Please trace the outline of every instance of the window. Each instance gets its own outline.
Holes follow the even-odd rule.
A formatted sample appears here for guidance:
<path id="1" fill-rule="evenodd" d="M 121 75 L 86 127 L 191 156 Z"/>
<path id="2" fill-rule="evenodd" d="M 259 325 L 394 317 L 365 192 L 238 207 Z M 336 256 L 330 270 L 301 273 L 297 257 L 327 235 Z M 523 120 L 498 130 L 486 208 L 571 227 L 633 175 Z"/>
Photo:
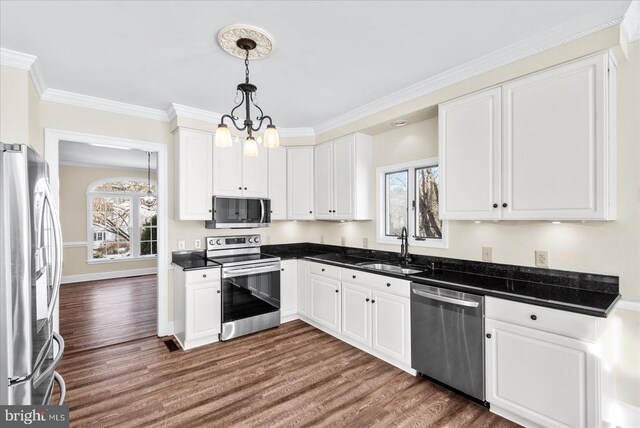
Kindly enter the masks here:
<path id="1" fill-rule="evenodd" d="M 92 183 L 88 189 L 88 235 L 91 240 L 88 257 L 90 262 L 98 262 L 118 260 L 128 260 L 143 257 L 154 257 L 157 253 L 157 197 L 144 198 L 147 191 L 147 185 L 146 180 L 139 178 L 109 178 Z M 156 185 L 152 183 L 151 192 L 156 195 Z"/>
<path id="2" fill-rule="evenodd" d="M 382 167 L 377 169 L 378 197 L 378 210 L 379 216 L 377 242 L 400 245 L 398 238 L 404 226 L 409 234 L 410 245 L 445 248 L 447 244 L 446 233 L 448 225 L 439 218 L 439 170 L 436 157 L 419 161 Z"/>

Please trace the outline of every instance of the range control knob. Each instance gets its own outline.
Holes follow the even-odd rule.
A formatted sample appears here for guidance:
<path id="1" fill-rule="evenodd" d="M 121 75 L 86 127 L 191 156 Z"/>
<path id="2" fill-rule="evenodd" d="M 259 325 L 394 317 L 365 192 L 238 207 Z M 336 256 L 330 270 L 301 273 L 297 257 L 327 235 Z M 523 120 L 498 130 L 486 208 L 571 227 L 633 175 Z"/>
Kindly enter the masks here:
<path id="1" fill-rule="evenodd" d="M 222 244 L 222 240 L 221 239 L 217 239 L 216 242 L 217 245 L 221 245 Z"/>
<path id="2" fill-rule="evenodd" d="M 208 242 L 210 246 L 213 246 L 215 242 L 214 241 L 213 239 L 210 239 Z"/>
<path id="3" fill-rule="evenodd" d="M 259 242 L 260 244 L 260 239 L 259 237 L 255 237 L 254 239 L 254 243 L 258 244 Z"/>
<path id="4" fill-rule="evenodd" d="M 252 243 L 253 242 L 253 238 L 251 237 L 248 238 L 248 243 Z"/>

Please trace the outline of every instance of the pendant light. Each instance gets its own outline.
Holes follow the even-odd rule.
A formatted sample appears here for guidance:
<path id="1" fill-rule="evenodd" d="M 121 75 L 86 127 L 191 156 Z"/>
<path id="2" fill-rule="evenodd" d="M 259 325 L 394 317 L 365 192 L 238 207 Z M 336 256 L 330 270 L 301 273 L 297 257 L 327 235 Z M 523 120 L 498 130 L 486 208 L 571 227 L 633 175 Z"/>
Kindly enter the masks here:
<path id="1" fill-rule="evenodd" d="M 245 66 L 245 82 L 237 85 L 236 105 L 229 114 L 223 115 L 216 131 L 214 144 L 218 147 L 232 147 L 233 141 L 229 129 L 225 123 L 226 118 L 230 121 L 238 131 L 247 131 L 247 137 L 244 144 L 243 155 L 249 157 L 258 156 L 258 146 L 253 134 L 260 130 L 264 121 L 269 121 L 264 136 L 264 146 L 268 148 L 275 148 L 279 146 L 279 136 L 275 125 L 273 125 L 271 117 L 264 114 L 257 101 L 257 87 L 249 82 L 249 58 L 256 59 L 261 58 L 269 54 L 273 47 L 273 40 L 265 31 L 256 27 L 241 25 L 232 25 L 222 29 L 218 36 L 219 43 L 225 51 L 235 56 L 244 58 Z M 240 122 L 240 117 L 235 115 L 236 111 L 243 106 L 245 114 L 244 120 Z M 259 113 L 255 116 L 256 124 L 252 119 L 251 108 L 256 107 Z"/>
<path id="2" fill-rule="evenodd" d="M 144 196 L 140 198 L 141 202 L 145 207 L 149 208 L 153 206 L 156 202 L 156 198 L 151 190 L 151 186 L 150 173 L 151 172 L 150 165 L 150 160 L 151 152 L 147 152 L 148 163 L 147 176 L 148 179 L 147 184 L 147 191 Z"/>

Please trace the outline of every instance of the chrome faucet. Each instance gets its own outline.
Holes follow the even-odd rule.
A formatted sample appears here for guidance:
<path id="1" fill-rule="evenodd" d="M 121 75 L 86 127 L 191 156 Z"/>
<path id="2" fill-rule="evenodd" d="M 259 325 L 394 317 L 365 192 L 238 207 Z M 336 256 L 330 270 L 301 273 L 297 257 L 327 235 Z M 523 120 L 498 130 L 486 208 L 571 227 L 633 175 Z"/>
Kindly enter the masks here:
<path id="1" fill-rule="evenodd" d="M 403 227 L 401 234 L 398 238 L 402 241 L 401 244 L 400 260 L 402 264 L 408 265 L 411 261 L 411 258 L 409 254 L 408 233 L 406 227 Z"/>

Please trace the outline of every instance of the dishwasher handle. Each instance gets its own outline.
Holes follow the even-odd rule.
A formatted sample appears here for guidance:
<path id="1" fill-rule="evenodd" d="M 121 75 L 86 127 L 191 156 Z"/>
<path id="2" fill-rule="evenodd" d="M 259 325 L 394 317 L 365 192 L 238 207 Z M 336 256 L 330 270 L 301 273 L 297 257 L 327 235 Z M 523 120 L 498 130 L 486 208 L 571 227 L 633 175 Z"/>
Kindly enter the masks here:
<path id="1" fill-rule="evenodd" d="M 421 290 L 413 289 L 413 293 L 419 296 L 434 300 L 466 307 L 475 308 L 479 306 L 479 302 L 463 300 L 431 293 Z"/>

